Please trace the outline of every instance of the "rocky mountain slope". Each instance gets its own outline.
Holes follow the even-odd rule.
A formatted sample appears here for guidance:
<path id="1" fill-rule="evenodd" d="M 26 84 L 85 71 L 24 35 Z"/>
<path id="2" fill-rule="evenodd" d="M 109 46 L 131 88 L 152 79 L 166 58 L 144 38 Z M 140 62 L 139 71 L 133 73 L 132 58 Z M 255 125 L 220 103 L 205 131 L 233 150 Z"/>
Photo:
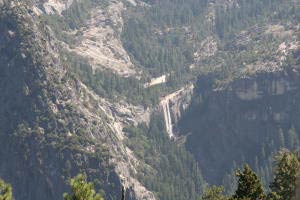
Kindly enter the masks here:
<path id="1" fill-rule="evenodd" d="M 93 68 L 94 69 L 109 69 L 122 76 L 131 76 L 137 73 L 136 69 L 134 67 L 128 54 L 124 49 L 120 39 L 120 35 L 122 31 L 124 22 L 123 21 L 123 11 L 127 8 L 124 4 L 128 3 L 134 7 L 137 3 L 134 1 L 106 1 L 108 2 L 100 1 L 66 1 L 60 0 L 52 1 L 53 0 L 42 2 L 37 0 L 33 6 L 34 10 L 39 15 L 57 16 L 63 18 L 70 13 L 70 18 L 74 13 L 72 12 L 76 9 L 80 10 L 80 9 L 84 8 L 86 13 L 84 15 L 89 16 L 85 19 L 79 19 L 84 21 L 84 26 L 80 26 L 74 22 L 70 22 L 71 30 L 65 30 L 64 34 L 66 38 L 72 38 L 72 41 L 77 41 L 72 44 L 68 42 L 64 44 L 65 48 L 86 58 Z"/>
<path id="2" fill-rule="evenodd" d="M 265 183 L 269 182 L 272 176 L 272 157 L 279 148 L 298 149 L 299 131 L 297 123 L 299 106 L 297 105 L 299 93 L 299 64 L 300 59 L 299 26 L 299 18 L 291 14 L 287 20 L 270 20 L 235 33 L 223 45 L 221 40 L 217 47 L 213 48 L 215 43 L 211 40 L 210 44 L 211 48 L 205 43 L 208 49 L 214 50 L 214 54 L 209 54 L 209 58 L 205 55 L 200 56 L 204 59 L 197 58 L 194 67 L 200 67 L 206 72 L 198 77 L 198 81 L 195 85 L 195 94 L 192 105 L 180 123 L 181 131 L 187 135 L 186 147 L 195 155 L 208 182 L 216 184 L 224 184 L 230 188 L 233 182 L 231 174 L 234 170 L 245 162 L 250 163 L 263 178 Z M 299 9 L 299 2 L 294 2 L 293 9 Z"/>
<path id="3" fill-rule="evenodd" d="M 298 65 L 294 68 L 273 72 L 262 72 L 252 76 L 239 79 L 234 81 L 224 88 L 218 89 L 212 86 L 214 78 L 201 77 L 197 84 L 196 97 L 194 99 L 195 104 L 190 108 L 190 112 L 183 118 L 182 124 L 183 132 L 189 133 L 187 140 L 187 147 L 197 158 L 204 173 L 209 181 L 218 184 L 226 180 L 224 175 L 231 172 L 232 169 L 241 165 L 246 161 L 256 168 L 257 171 L 262 173 L 267 179 L 271 177 L 271 171 L 272 163 L 269 159 L 281 146 L 290 149 L 298 149 L 299 131 L 297 126 L 299 107 L 297 103 L 299 94 L 299 78 Z"/>
<path id="4" fill-rule="evenodd" d="M 127 139 L 135 137 L 129 130 L 125 131 L 124 128 L 150 122 L 150 115 L 148 110 L 141 106 L 135 106 L 123 101 L 113 102 L 99 96 L 75 77 L 71 71 L 72 63 L 65 59 L 64 54 L 58 48 L 65 46 L 62 41 L 57 40 L 52 27 L 46 25 L 35 9 L 40 9 L 24 2 L 12 1 L 3 1 L 1 7 L 0 24 L 1 28 L 0 45 L 1 78 L 0 85 L 2 93 L 0 100 L 1 105 L 0 116 L 0 129 L 2 150 L 0 156 L 0 176 L 12 184 L 16 199 L 62 199 L 62 193 L 69 189 L 66 185 L 68 179 L 80 172 L 86 173 L 98 188 L 102 189 L 106 199 L 116 199 L 120 197 L 121 186 L 125 186 L 127 199 L 165 199 L 184 198 L 195 199 L 199 197 L 204 182 L 201 178 L 201 174 L 192 157 L 183 149 L 168 141 L 164 132 L 159 129 L 155 140 L 163 140 L 164 144 L 157 144 L 159 149 L 152 149 L 158 162 L 153 162 L 152 153 L 141 158 L 139 151 L 132 152 L 138 143 L 133 143 Z M 163 158 L 172 156 L 177 151 L 184 156 L 176 158 L 183 172 L 179 172 L 174 169 L 161 168 L 161 165 L 172 166 L 175 161 Z M 183 188 L 180 181 L 174 182 L 170 179 L 162 179 L 167 173 L 169 177 L 177 176 L 180 180 L 188 182 L 188 187 L 181 191 L 171 193 L 172 188 Z M 142 143 L 149 146 L 153 143 L 150 135 L 144 135 Z M 156 179 L 160 179 L 161 185 L 153 187 Z M 161 146 L 172 148 L 166 152 Z M 148 130 L 144 128 L 142 134 L 146 134 Z M 155 179 L 149 178 L 156 174 Z M 172 194 L 167 197 L 165 193 Z"/>
<path id="5" fill-rule="evenodd" d="M 197 200 L 206 184 L 225 184 L 228 192 L 234 187 L 231 172 L 244 162 L 249 162 L 267 183 L 270 179 L 272 167 L 272 154 L 281 147 L 295 149 L 299 148 L 298 106 L 299 86 L 299 1 L 292 0 L 282 1 L 255 0 L 251 2 L 242 0 L 188 0 L 184 1 L 174 0 L 156 1 L 146 0 L 35 0 L 17 1 L 0 0 L 1 11 L 0 16 L 0 144 L 2 148 L 0 155 L 0 176 L 13 185 L 16 199 L 61 199 L 63 192 L 69 189 L 66 185 L 67 179 L 83 171 L 105 195 L 105 199 L 118 199 L 121 186 L 125 186 L 127 199 Z"/>
<path id="6" fill-rule="evenodd" d="M 83 169 L 97 177 L 103 175 L 106 169 L 108 174 L 115 174 L 113 183 L 118 183 L 122 180 L 124 186 L 131 188 L 135 196 L 139 199 L 155 199 L 154 195 L 143 187 L 136 179 L 131 176 L 129 171 L 135 171 L 134 166 L 137 161 L 133 154 L 122 144 L 122 137 L 116 129 L 118 123 L 110 113 L 118 114 L 118 111 L 111 111 L 110 104 L 104 102 L 89 90 L 79 81 L 70 76 L 59 56 L 55 39 L 43 24 L 36 24 L 36 17 L 30 10 L 21 3 L 13 1 L 1 8 L 1 61 L 2 65 L 1 76 L 2 95 L 1 100 L 1 136 L 10 138 L 13 145 L 1 140 L 6 151 L 1 157 L 1 167 L 10 181 L 17 188 L 17 194 L 29 196 L 16 196 L 21 199 L 31 199 L 44 198 L 43 190 L 50 194 L 49 199 L 56 198 L 63 192 L 57 190 L 56 184 L 64 185 L 64 176 L 75 171 L 79 171 L 79 165 L 87 166 Z M 41 184 L 39 192 L 34 192 L 34 188 L 24 188 L 25 184 L 19 187 L 14 184 L 22 184 L 18 180 L 24 176 L 23 182 L 32 178 L 30 171 L 35 174 L 36 182 Z M 108 154 L 108 158 L 103 157 L 98 152 L 105 148 Z M 60 168 L 54 166 L 67 160 L 68 165 Z M 14 165 L 17 169 L 12 166 L 13 162 L 21 163 L 24 159 L 24 165 Z M 111 170 L 103 165 L 110 165 L 114 166 Z M 14 154 L 23 157 L 20 161 Z M 67 174 L 62 170 L 69 170 Z M 29 152 L 23 155 L 22 151 Z M 74 167 L 73 162 L 78 162 Z M 32 166 L 31 170 L 26 169 Z M 71 159 L 74 155 L 75 159 Z"/>

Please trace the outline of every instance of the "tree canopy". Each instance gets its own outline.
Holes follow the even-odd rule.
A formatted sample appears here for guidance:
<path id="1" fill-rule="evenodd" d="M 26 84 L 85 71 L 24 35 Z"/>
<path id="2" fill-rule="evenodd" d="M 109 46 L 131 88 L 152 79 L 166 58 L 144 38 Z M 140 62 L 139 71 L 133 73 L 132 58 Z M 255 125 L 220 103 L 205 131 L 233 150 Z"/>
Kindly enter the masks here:
<path id="1" fill-rule="evenodd" d="M 244 170 L 242 171 L 239 170 L 237 173 L 238 179 L 238 187 L 233 197 L 235 199 L 246 199 L 257 200 L 264 199 L 265 196 L 263 187 L 261 182 L 257 175 L 256 175 L 248 165 L 245 165 Z"/>
<path id="2" fill-rule="evenodd" d="M 0 200 L 13 200 L 12 189 L 12 188 L 9 184 L 5 183 L 1 178 L 0 180 Z"/>
<path id="3" fill-rule="evenodd" d="M 270 200 L 291 200 L 295 197 L 296 193 L 296 189 L 298 177 L 299 177 L 300 165 L 299 158 L 297 158 L 296 154 L 294 154 L 287 152 L 281 152 L 277 158 L 276 157 L 277 167 L 275 168 L 274 175 L 274 181 L 271 183 L 270 188 L 271 188 L 271 192 L 268 198 Z"/>
<path id="4" fill-rule="evenodd" d="M 64 200 L 104 200 L 101 194 L 100 194 L 95 191 L 93 183 L 87 182 L 87 178 L 86 175 L 80 174 L 74 178 L 70 180 L 71 192 L 71 194 L 64 193 L 66 194 L 62 195 L 64 196 Z"/>

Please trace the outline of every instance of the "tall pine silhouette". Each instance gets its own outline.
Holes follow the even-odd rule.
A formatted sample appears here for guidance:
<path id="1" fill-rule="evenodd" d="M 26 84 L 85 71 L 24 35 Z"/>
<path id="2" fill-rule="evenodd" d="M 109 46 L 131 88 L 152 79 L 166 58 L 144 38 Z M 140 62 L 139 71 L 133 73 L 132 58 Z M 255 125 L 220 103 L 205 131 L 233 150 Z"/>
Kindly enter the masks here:
<path id="1" fill-rule="evenodd" d="M 236 191 L 233 197 L 233 199 L 261 200 L 265 198 L 265 196 L 262 184 L 258 177 L 247 164 L 241 172 L 240 169 L 237 173 L 238 179 L 238 186 Z"/>

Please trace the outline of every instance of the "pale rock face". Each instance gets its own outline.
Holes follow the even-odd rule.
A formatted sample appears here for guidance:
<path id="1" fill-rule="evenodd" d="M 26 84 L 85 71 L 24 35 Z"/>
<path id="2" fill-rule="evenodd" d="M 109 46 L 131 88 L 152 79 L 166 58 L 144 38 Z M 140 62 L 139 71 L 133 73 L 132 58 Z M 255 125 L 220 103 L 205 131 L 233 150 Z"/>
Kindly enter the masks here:
<path id="1" fill-rule="evenodd" d="M 47 2 L 43 3 L 43 6 L 45 10 L 46 14 L 50 15 L 52 14 L 56 14 L 61 15 L 62 11 L 63 11 L 70 7 L 70 6 L 73 2 L 73 0 L 48 0 Z"/>
<path id="2" fill-rule="evenodd" d="M 137 168 L 139 163 L 132 152 L 125 145 L 121 145 L 125 137 L 123 129 L 127 124 L 136 125 L 142 122 L 150 122 L 150 110 L 146 110 L 141 106 L 134 106 L 125 102 L 121 102 L 114 104 L 100 97 L 96 94 L 88 89 L 84 84 L 78 82 L 78 91 L 80 91 L 80 95 L 74 98 L 78 102 L 74 102 L 89 121 L 102 121 L 103 117 L 109 120 L 107 125 L 114 136 L 103 135 L 94 131 L 89 131 L 90 137 L 95 139 L 100 138 L 111 141 L 110 146 L 112 157 L 111 162 L 115 167 L 116 172 L 120 177 L 125 188 L 132 188 L 137 198 L 140 199 L 155 200 L 155 195 L 144 187 L 137 179 L 133 178 L 133 173 L 137 173 Z M 122 76 L 128 76 L 136 73 L 127 53 L 123 47 L 119 36 L 123 27 L 122 13 L 125 8 L 121 1 L 111 1 L 108 7 L 104 9 L 100 6 L 91 11 L 91 17 L 87 22 L 85 27 L 79 30 L 83 33 L 83 39 L 76 47 L 68 49 L 88 59 L 94 69 L 109 69 Z M 70 1 L 65 2 L 57 0 L 50 0 L 43 5 L 48 14 L 60 13 L 71 5 Z M 107 113 L 105 117 L 97 114 L 99 112 Z M 93 147 L 88 147 L 88 151 L 93 151 Z M 130 3 L 135 5 L 135 1 L 131 0 Z M 54 104 L 51 108 L 56 111 Z M 84 106 L 78 106 L 82 104 L 84 102 Z M 60 104 L 64 104 L 62 101 Z"/>
<path id="3" fill-rule="evenodd" d="M 89 63 L 92 65 L 93 69 L 101 69 L 99 70 L 109 69 L 118 74 L 126 77 L 131 76 L 137 73 L 131 60 L 129 56 L 125 50 L 122 44 L 120 37 L 121 32 L 123 28 L 123 23 L 122 13 L 125 9 L 124 4 L 120 1 L 111 1 L 107 8 L 103 9 L 100 6 L 94 9 L 91 13 L 91 19 L 88 20 L 86 27 L 80 30 L 83 34 L 83 39 L 80 43 L 75 45 L 76 46 L 68 49 L 88 59 Z"/>
<path id="4" fill-rule="evenodd" d="M 135 0 L 128 0 L 126 1 L 130 3 L 134 6 L 137 6 L 137 1 Z"/>
<path id="5" fill-rule="evenodd" d="M 167 75 L 162 75 L 162 76 L 151 79 L 149 82 L 144 85 L 145 88 L 149 88 L 149 87 L 165 83 L 167 82 Z"/>
<path id="6" fill-rule="evenodd" d="M 244 83 L 240 83 L 240 87 L 236 88 L 235 90 L 236 96 L 240 99 L 245 101 L 249 101 L 259 99 L 267 95 L 276 96 L 280 95 L 284 95 L 287 92 L 296 89 L 295 87 L 291 86 L 290 82 L 282 78 L 281 78 L 274 80 L 270 81 L 269 85 L 266 86 L 266 88 L 259 87 L 259 83 L 257 81 L 253 80 L 248 82 L 248 84 L 246 80 Z"/>
<path id="7" fill-rule="evenodd" d="M 93 92 L 89 90 L 84 84 L 80 83 L 79 86 L 79 90 L 81 94 L 79 101 L 76 105 L 80 104 L 79 102 L 92 102 L 92 105 L 86 107 L 82 106 L 82 112 L 85 113 L 87 119 L 92 120 L 101 121 L 103 117 L 97 115 L 97 110 L 104 112 L 109 121 L 108 126 L 112 132 L 113 132 L 114 136 L 104 136 L 106 141 L 107 139 L 112 142 L 110 148 L 113 156 L 111 162 L 115 167 L 116 172 L 120 177 L 121 180 L 124 187 L 129 189 L 132 188 L 137 198 L 143 200 L 154 200 L 156 199 L 154 194 L 146 189 L 134 176 L 137 171 L 139 163 L 138 159 L 134 155 L 132 151 L 122 144 L 122 142 L 125 137 L 123 132 L 123 128 L 127 125 L 131 124 L 135 124 L 149 120 L 150 114 L 148 110 L 143 110 L 143 108 L 134 106 L 124 103 L 119 103 L 116 105 L 113 104 L 100 97 Z M 104 138 L 100 133 L 93 134 L 91 131 L 91 138 Z"/>
<path id="8" fill-rule="evenodd" d="M 37 6 L 33 6 L 33 8 L 32 8 L 34 13 L 38 16 L 39 16 L 44 13 L 43 12 L 43 11 L 38 8 Z"/>

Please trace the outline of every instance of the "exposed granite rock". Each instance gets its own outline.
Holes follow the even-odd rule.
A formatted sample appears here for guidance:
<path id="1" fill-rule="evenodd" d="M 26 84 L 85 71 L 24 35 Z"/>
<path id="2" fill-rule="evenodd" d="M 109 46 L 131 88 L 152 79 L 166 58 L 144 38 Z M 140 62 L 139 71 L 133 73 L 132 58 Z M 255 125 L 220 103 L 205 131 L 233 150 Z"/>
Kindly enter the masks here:
<path id="1" fill-rule="evenodd" d="M 188 134 L 186 146 L 195 156 L 198 161 L 206 179 L 213 184 L 221 184 L 223 179 L 224 174 L 229 173 L 232 168 L 241 164 L 245 161 L 255 167 L 255 157 L 260 157 L 263 146 L 266 148 L 271 144 L 280 146 L 279 129 L 286 131 L 295 126 L 296 131 L 299 132 L 300 128 L 298 123 L 299 119 L 300 108 L 298 103 L 300 100 L 300 74 L 297 66 L 293 66 L 297 68 L 288 68 L 284 70 L 269 72 L 258 72 L 252 76 L 242 77 L 234 80 L 222 88 L 215 88 L 214 80 L 218 77 L 214 75 L 206 75 L 200 77 L 196 86 L 195 93 L 197 97 L 193 97 L 193 103 L 188 113 L 180 123 L 181 132 Z M 269 151 L 267 155 L 272 155 Z"/>
<path id="2" fill-rule="evenodd" d="M 66 188 L 66 178 L 82 170 L 86 172 L 90 178 L 98 179 L 102 182 L 102 186 L 110 196 L 106 198 L 119 198 L 120 184 L 124 185 L 127 190 L 129 199 L 141 199 L 154 200 L 155 196 L 133 177 L 137 162 L 134 156 L 122 142 L 122 124 L 134 123 L 127 121 L 123 122 L 113 115 L 128 112 L 123 110 L 116 111 L 113 105 L 106 103 L 69 74 L 64 62 L 60 59 L 57 42 L 51 31 L 44 24 L 40 24 L 34 11 L 21 2 L 11 1 L 5 5 L 1 7 L 0 18 L 0 62 L 2 67 L 0 85 L 2 93 L 0 100 L 2 106 L 0 110 L 0 129 L 1 135 L 9 145 L 3 144 L 8 153 L 1 154 L 0 175 L 8 179 L 15 189 L 17 199 L 59 199 Z M 10 145 L 20 146 L 13 150 Z M 32 184 L 23 184 L 30 179 Z M 24 158 L 22 151 L 28 151 Z M 21 176 L 25 182 L 19 182 Z M 32 181 L 32 174 L 34 174 L 34 181 Z M 48 159 L 49 155 L 53 159 Z"/>

